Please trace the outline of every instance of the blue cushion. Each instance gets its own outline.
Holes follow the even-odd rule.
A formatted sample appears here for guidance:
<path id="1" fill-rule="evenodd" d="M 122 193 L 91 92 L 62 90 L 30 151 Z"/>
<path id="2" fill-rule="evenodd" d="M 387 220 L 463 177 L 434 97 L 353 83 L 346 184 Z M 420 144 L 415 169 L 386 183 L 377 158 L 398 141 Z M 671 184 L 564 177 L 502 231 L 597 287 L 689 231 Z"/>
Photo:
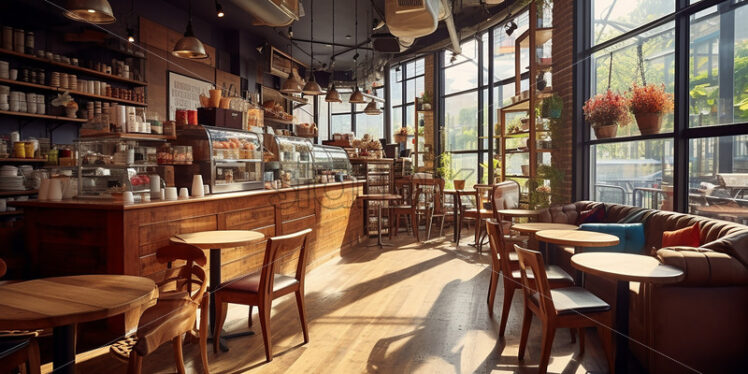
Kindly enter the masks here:
<path id="1" fill-rule="evenodd" d="M 620 241 L 618 245 L 606 247 L 591 247 L 582 249 L 585 253 L 594 251 L 603 252 L 616 252 L 625 253 L 644 254 L 645 239 L 643 223 L 629 223 L 625 224 L 617 223 L 588 223 L 580 225 L 580 229 L 583 230 L 610 234 L 618 237 Z"/>

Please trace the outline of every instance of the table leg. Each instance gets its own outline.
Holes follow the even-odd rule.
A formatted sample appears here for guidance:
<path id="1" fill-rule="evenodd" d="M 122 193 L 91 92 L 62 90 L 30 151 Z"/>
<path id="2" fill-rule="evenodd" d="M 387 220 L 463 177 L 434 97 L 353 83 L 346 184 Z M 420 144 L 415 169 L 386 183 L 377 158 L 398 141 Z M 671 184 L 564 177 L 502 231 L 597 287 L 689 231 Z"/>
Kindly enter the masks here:
<path id="1" fill-rule="evenodd" d="M 53 356 L 53 373 L 70 374 L 75 374 L 76 340 L 76 325 L 72 324 L 73 325 L 68 325 L 56 327 L 53 330 L 53 345 L 54 349 Z"/>
<path id="2" fill-rule="evenodd" d="M 454 208 L 453 209 L 453 240 L 456 244 L 458 241 L 458 229 L 459 231 L 458 222 L 458 213 L 456 201 L 454 201 L 453 204 Z"/>
<path id="3" fill-rule="evenodd" d="M 378 218 L 377 227 L 378 231 L 377 236 L 377 242 L 374 244 L 368 246 L 370 247 L 375 246 L 379 246 L 380 248 L 386 246 L 391 246 L 390 244 L 386 244 L 382 242 L 382 205 L 380 204 L 377 209 L 378 213 L 377 218 Z"/>
<path id="4" fill-rule="evenodd" d="M 215 312 L 215 298 L 214 294 L 221 282 L 221 249 L 211 249 L 210 252 L 210 304 L 209 317 L 210 331 L 211 335 L 207 338 L 212 341 L 213 332 L 215 328 L 216 319 Z M 230 351 L 225 342 L 225 339 L 227 339 L 255 334 L 253 331 L 248 331 L 231 334 L 227 334 L 222 331 L 220 337 L 219 348 L 224 352 Z"/>
<path id="5" fill-rule="evenodd" d="M 629 281 L 617 281 L 616 312 L 616 341 L 615 364 L 616 372 L 621 373 L 626 373 L 628 368 L 628 359 L 629 351 L 628 347 L 629 329 Z"/>

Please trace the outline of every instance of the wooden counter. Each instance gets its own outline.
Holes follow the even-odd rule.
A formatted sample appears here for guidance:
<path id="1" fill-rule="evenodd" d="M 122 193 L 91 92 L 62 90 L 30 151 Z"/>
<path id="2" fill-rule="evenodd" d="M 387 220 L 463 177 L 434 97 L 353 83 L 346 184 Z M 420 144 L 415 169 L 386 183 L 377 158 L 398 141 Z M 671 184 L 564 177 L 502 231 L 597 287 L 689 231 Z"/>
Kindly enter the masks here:
<path id="1" fill-rule="evenodd" d="M 350 247 L 358 243 L 363 233 L 362 209 L 355 198 L 363 192 L 363 182 L 343 182 L 276 190 L 265 190 L 220 194 L 182 200 L 124 204 L 120 202 L 89 200 L 69 200 L 57 202 L 27 201 L 13 204 L 24 209 L 25 214 L 27 247 L 30 253 L 34 277 L 43 277 L 94 273 L 136 275 L 159 279 L 166 266 L 157 262 L 155 256 L 156 249 L 169 243 L 169 238 L 176 234 L 210 230 L 237 229 L 255 230 L 264 233 L 267 237 L 285 234 L 312 227 L 308 264 L 310 269 L 315 266 L 317 260 Z M 224 250 L 222 254 L 222 273 L 224 281 L 256 271 L 261 267 L 266 241 L 252 245 Z"/>

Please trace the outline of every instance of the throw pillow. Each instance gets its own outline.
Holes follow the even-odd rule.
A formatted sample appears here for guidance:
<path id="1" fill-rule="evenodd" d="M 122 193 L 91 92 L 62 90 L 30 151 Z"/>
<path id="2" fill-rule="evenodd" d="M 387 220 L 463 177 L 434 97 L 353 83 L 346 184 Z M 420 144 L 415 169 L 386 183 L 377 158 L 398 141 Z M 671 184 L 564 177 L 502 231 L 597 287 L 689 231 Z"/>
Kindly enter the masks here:
<path id="1" fill-rule="evenodd" d="M 584 223 L 603 223 L 606 215 L 605 208 L 604 204 L 601 204 L 591 209 L 581 212 L 577 219 L 576 224 L 580 225 Z"/>
<path id="2" fill-rule="evenodd" d="M 662 237 L 662 248 L 679 246 L 700 247 L 700 227 L 698 222 L 693 225 L 688 227 L 673 231 L 664 231 Z"/>

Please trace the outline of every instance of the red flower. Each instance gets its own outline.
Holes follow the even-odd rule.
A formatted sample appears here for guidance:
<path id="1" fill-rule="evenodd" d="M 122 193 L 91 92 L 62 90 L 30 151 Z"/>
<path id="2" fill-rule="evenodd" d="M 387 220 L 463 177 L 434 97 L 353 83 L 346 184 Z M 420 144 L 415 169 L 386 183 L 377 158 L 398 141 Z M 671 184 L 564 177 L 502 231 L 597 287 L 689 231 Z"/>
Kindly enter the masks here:
<path id="1" fill-rule="evenodd" d="M 628 107 L 628 101 L 625 97 L 608 89 L 606 93 L 597 95 L 595 97 L 588 99 L 583 108 L 585 118 L 595 126 L 602 126 L 616 124 L 620 126 L 626 126 L 629 120 Z"/>
<path id="2" fill-rule="evenodd" d="M 658 113 L 669 112 L 673 110 L 673 95 L 665 92 L 665 88 L 664 85 L 654 85 L 638 86 L 635 82 L 630 92 L 630 109 L 634 114 L 641 113 Z"/>

